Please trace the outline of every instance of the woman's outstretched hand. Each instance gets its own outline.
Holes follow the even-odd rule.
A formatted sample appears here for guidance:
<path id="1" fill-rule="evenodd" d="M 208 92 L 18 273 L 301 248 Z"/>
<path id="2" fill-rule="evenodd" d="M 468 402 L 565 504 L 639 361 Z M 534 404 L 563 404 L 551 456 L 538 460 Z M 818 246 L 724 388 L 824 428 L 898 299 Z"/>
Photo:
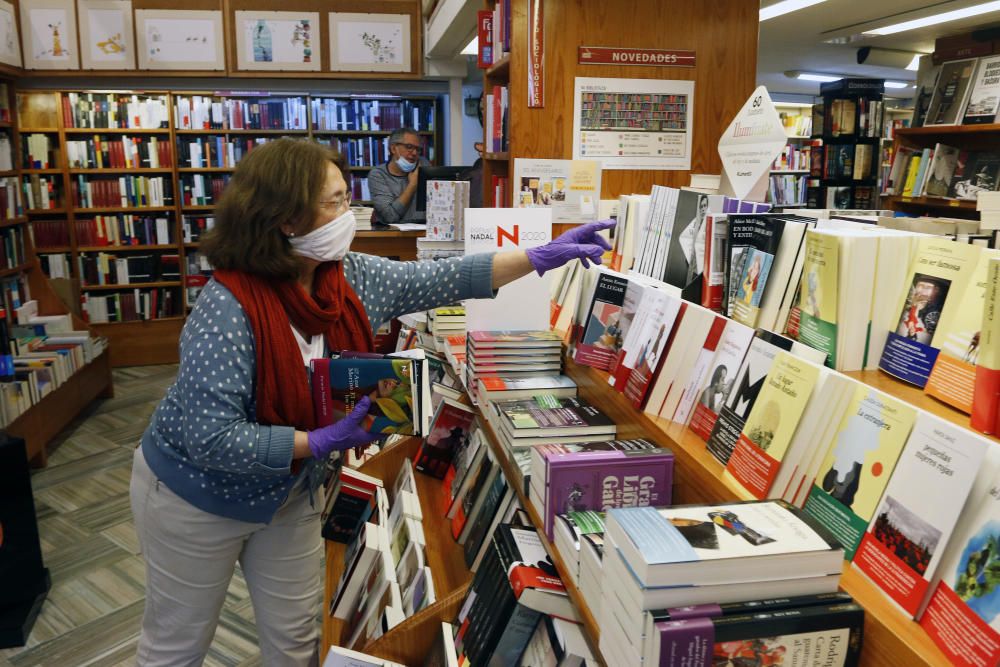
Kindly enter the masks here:
<path id="1" fill-rule="evenodd" d="M 610 244 L 597 232 L 612 228 L 617 224 L 614 220 L 605 220 L 575 227 L 546 244 L 525 250 L 529 261 L 539 275 L 543 275 L 546 271 L 560 267 L 575 259 L 581 259 L 585 268 L 589 268 L 591 262 L 599 265 L 604 252 L 611 249 Z"/>

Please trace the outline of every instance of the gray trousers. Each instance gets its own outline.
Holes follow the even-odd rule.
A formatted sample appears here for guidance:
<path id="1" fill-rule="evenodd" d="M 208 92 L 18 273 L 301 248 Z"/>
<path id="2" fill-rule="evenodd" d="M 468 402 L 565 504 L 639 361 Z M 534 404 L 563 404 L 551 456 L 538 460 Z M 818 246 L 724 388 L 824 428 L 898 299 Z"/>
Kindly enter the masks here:
<path id="1" fill-rule="evenodd" d="M 140 546 L 146 565 L 146 599 L 136 664 L 148 667 L 201 665 L 212 641 L 236 562 L 240 563 L 254 608 L 263 665 L 312 666 L 318 664 L 318 637 L 317 618 L 320 596 L 321 541 L 319 515 L 322 499 L 312 508 L 307 491 L 297 487 L 269 524 L 247 523 L 204 512 L 174 494 L 156 478 L 145 461 L 140 448 L 136 449 L 130 488 L 131 505 Z"/>

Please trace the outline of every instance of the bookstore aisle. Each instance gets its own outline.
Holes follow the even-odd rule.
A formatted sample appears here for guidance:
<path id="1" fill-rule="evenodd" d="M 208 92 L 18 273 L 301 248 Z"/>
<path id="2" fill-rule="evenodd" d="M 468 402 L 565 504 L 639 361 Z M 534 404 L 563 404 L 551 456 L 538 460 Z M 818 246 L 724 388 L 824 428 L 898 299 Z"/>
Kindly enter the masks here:
<path id="1" fill-rule="evenodd" d="M 99 665 L 103 667 L 133 665 L 145 597 L 144 566 L 138 551 L 128 493 L 134 449 L 154 409 L 177 374 L 176 364 L 125 368 L 113 371 L 117 397 L 97 403 L 53 441 L 47 467 L 34 473 L 32 480 L 45 565 L 50 569 L 53 584 L 26 646 L 0 650 L 0 667 L 40 667 L 50 665 Z M 260 664 L 253 613 L 239 567 L 230 585 L 216 636 L 205 665 L 249 667 Z"/>

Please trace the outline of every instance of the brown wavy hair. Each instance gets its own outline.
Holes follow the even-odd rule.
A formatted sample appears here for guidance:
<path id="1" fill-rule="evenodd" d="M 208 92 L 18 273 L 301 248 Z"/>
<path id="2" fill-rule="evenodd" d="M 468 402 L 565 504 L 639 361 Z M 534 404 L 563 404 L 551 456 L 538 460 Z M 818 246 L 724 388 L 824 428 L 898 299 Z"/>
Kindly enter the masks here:
<path id="1" fill-rule="evenodd" d="M 275 280 L 293 280 L 299 276 L 299 263 L 280 227 L 286 222 L 297 228 L 317 215 L 319 195 L 325 183 L 327 164 L 332 163 L 339 168 L 350 191 L 349 170 L 345 156 L 327 146 L 308 140 L 280 138 L 253 149 L 240 161 L 215 208 L 214 227 L 202 236 L 200 249 L 214 268 L 242 271 Z"/>

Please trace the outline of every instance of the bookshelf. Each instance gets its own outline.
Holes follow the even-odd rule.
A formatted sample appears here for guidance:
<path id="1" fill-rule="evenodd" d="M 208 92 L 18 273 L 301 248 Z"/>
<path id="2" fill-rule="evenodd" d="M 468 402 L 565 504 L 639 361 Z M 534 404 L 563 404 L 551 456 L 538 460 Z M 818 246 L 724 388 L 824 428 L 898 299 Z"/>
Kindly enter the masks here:
<path id="1" fill-rule="evenodd" d="M 463 548 L 452 538 L 449 520 L 443 516 L 441 481 L 418 472 L 415 477 L 422 511 L 426 561 L 432 572 L 436 601 L 368 645 L 358 650 L 409 665 L 422 664 L 438 635 L 440 622 L 453 622 L 473 576 L 465 564 Z M 344 567 L 344 555 L 347 545 L 326 540 L 326 575 L 323 602 L 323 617 L 321 661 L 325 658 L 329 645 L 346 642 L 345 623 L 329 615 L 329 607 Z M 420 438 L 413 437 L 374 456 L 360 467 L 360 471 L 383 480 L 386 488 L 391 488 L 401 466 L 414 459 L 422 442 Z"/>
<path id="2" fill-rule="evenodd" d="M 893 155 L 898 154 L 900 147 L 922 150 L 926 148 L 933 149 L 937 143 L 947 144 L 962 151 L 977 152 L 1000 152 L 1000 124 L 981 124 L 979 125 L 934 126 L 896 129 L 893 134 Z M 931 196 L 905 197 L 897 195 L 883 197 L 884 204 L 889 209 L 912 215 L 940 215 L 959 218 L 978 219 L 977 202 L 973 200 Z"/>
<path id="3" fill-rule="evenodd" d="M 806 187 L 810 179 L 812 151 L 823 151 L 821 142 L 813 138 L 812 121 L 812 103 L 774 102 L 774 106 L 782 121 L 787 137 L 787 146 L 783 155 L 776 159 L 776 163 L 781 162 L 779 166 L 772 165 L 769 175 L 769 181 L 766 201 L 772 204 L 772 208 L 791 207 L 804 207 L 806 203 Z"/>
<path id="4" fill-rule="evenodd" d="M 45 467 L 48 458 L 47 445 L 97 397 L 109 398 L 113 396 L 113 388 L 109 352 L 105 351 L 76 372 L 57 388 L 8 424 L 5 430 L 10 434 L 24 439 L 28 459 L 34 467 Z M 26 286 L 32 298 L 38 301 L 40 315 L 67 314 L 67 307 L 51 288 L 36 257 L 32 235 L 28 233 L 30 217 L 14 207 L 15 216 L 6 216 L 6 210 L 0 208 L 0 233 L 9 229 L 21 232 L 22 258 L 17 265 L 0 269 L 0 280 L 16 280 Z M 5 195 L 23 203 L 20 180 L 26 170 L 22 168 L 22 153 L 25 148 L 22 143 L 20 130 L 19 100 L 13 81 L 0 77 L 3 98 L 0 102 L 0 106 L 8 112 L 0 124 L 0 133 L 9 141 L 13 165 L 0 176 L 5 182 Z M 75 330 L 87 330 L 87 325 L 79 318 L 70 312 Z M 39 110 L 44 116 L 56 110 L 44 104 Z M 61 173 L 59 168 L 51 168 L 50 173 Z M 8 318 L 14 320 L 9 310 Z"/>
<path id="5" fill-rule="evenodd" d="M 280 93 L 225 91 L 128 91 L 121 95 L 152 103 L 140 127 L 87 127 L 83 114 L 119 94 L 99 91 L 33 90 L 18 93 L 19 120 L 24 134 L 38 137 L 33 145 L 46 147 L 43 159 L 26 165 L 29 156 L 18 147 L 19 169 L 10 173 L 19 187 L 51 194 L 46 206 L 27 210 L 39 254 L 68 254 L 72 291 L 77 304 L 85 300 L 109 311 L 110 322 L 92 322 L 95 329 L 110 339 L 112 366 L 178 362 L 178 334 L 207 272 L 200 258 L 197 240 L 238 160 L 256 145 L 284 136 L 315 140 L 345 151 L 350 162 L 356 203 L 370 204 L 365 181 L 369 168 L 387 160 L 390 131 L 406 124 L 416 124 L 427 159 L 436 164 L 443 153 L 441 102 L 434 95 L 324 95 L 301 92 Z M 139 263 L 141 254 L 150 257 L 150 276 L 120 284 L 97 285 L 83 279 L 82 263 L 103 254 L 125 259 L 129 267 Z M 361 232 L 355 250 L 402 259 L 415 259 L 415 233 Z M 97 140 L 102 146 L 135 145 L 143 154 L 138 167 L 107 148 L 110 163 L 96 163 Z M 164 199 L 109 201 L 121 179 L 128 179 L 135 193 L 163 193 Z M 138 225 L 131 241 L 105 242 L 98 230 L 116 225 L 119 239 Z M 73 195 L 94 182 L 94 192 L 105 196 L 85 199 Z M 132 301 L 152 315 L 147 319 L 132 310 Z M 156 146 L 156 162 L 148 155 L 150 145 Z M 114 312 L 127 312 L 127 317 L 113 317 Z"/>
<path id="6" fill-rule="evenodd" d="M 821 84 L 823 128 L 813 128 L 813 132 L 822 138 L 823 148 L 822 172 L 819 189 L 809 188 L 807 197 L 809 208 L 872 209 L 878 206 L 878 180 L 881 162 L 881 138 L 884 131 L 882 119 L 884 115 L 884 81 L 877 79 L 847 79 Z"/>

